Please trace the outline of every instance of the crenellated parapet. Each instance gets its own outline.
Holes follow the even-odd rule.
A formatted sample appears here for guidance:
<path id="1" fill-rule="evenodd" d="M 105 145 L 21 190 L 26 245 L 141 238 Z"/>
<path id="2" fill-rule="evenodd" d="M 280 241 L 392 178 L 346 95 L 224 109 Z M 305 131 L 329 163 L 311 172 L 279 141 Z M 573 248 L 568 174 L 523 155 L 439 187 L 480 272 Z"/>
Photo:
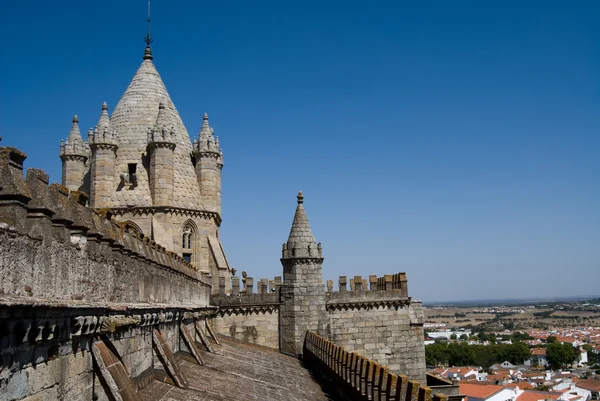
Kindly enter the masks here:
<path id="1" fill-rule="evenodd" d="M 334 291 L 333 283 L 332 279 L 327 281 L 327 292 L 326 294 L 328 310 L 337 309 L 362 309 L 382 306 L 393 307 L 408 307 L 411 303 L 411 299 L 408 295 L 407 282 L 405 273 L 385 275 L 379 278 L 375 275 L 370 275 L 367 280 L 360 276 L 355 276 L 348 279 L 347 276 L 340 276 L 338 281 L 339 285 L 339 291 Z M 350 289 L 347 288 L 348 282 L 350 283 Z"/>
<path id="2" fill-rule="evenodd" d="M 231 279 L 231 293 L 225 293 L 225 278 L 220 278 L 219 293 L 211 295 L 211 305 L 217 308 L 215 313 L 214 326 L 217 333 L 246 342 L 266 346 L 275 349 L 279 348 L 279 316 L 281 305 L 279 288 L 281 284 L 281 277 L 275 277 L 272 281 L 265 278 L 256 281 L 257 292 L 254 291 L 255 280 L 244 272 L 241 278 L 234 275 Z"/>
<path id="3" fill-rule="evenodd" d="M 0 147 L 0 248 L 6 262 L 11 260 L 11 264 L 0 264 L 2 275 L 7 278 L 0 289 L 3 294 L 19 296 L 35 296 L 54 299 L 114 298 L 127 302 L 202 303 L 207 304 L 210 291 L 210 279 L 181 257 L 155 242 L 148 237 L 129 229 L 127 225 L 114 221 L 108 209 L 95 211 L 85 206 L 87 202 L 87 194 L 77 191 L 70 191 L 64 185 L 48 184 L 48 175 L 41 170 L 29 168 L 26 179 L 23 175 L 23 165 L 26 155 L 15 148 Z"/>
<path id="4" fill-rule="evenodd" d="M 403 272 L 395 274 L 387 274 L 383 276 L 369 275 L 367 279 L 360 276 L 355 276 L 348 278 L 348 276 L 340 276 L 338 282 L 338 292 L 342 293 L 350 291 L 351 292 L 363 292 L 367 291 L 371 292 L 378 291 L 390 291 L 394 290 L 398 296 L 404 297 L 408 297 L 408 289 L 406 273 Z M 334 293 L 334 287 L 333 280 L 327 280 L 327 293 Z"/>
<path id="5" fill-rule="evenodd" d="M 294 263 L 313 263 L 317 260 L 317 263 L 321 263 L 323 260 L 322 246 L 321 243 L 315 244 L 308 244 L 300 246 L 293 244 L 283 243 L 282 248 L 282 259 L 294 259 Z"/>
<path id="6" fill-rule="evenodd" d="M 402 374 L 392 373 L 393 369 L 372 359 L 339 345 L 313 332 L 308 332 L 304 345 L 304 357 L 307 365 L 314 367 L 320 372 L 328 377 L 338 392 L 342 394 L 344 399 L 361 400 L 385 400 L 422 401 L 448 401 L 448 396 L 444 394 L 433 394 L 432 389 Z"/>

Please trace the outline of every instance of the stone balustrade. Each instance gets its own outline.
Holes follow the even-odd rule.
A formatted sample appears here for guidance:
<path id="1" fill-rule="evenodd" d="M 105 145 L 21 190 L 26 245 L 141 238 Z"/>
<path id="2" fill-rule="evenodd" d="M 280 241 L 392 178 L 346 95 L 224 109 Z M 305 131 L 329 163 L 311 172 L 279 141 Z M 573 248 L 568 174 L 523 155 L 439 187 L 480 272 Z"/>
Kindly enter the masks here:
<path id="1" fill-rule="evenodd" d="M 400 401 L 447 401 L 448 396 L 441 394 L 432 394 L 432 390 L 426 386 L 420 386 L 419 381 L 409 380 L 406 376 L 390 373 L 388 368 L 355 352 L 350 352 L 313 332 L 307 332 L 304 345 L 304 358 L 308 366 L 315 369 L 332 380 L 333 384 L 345 399 L 357 400 Z"/>

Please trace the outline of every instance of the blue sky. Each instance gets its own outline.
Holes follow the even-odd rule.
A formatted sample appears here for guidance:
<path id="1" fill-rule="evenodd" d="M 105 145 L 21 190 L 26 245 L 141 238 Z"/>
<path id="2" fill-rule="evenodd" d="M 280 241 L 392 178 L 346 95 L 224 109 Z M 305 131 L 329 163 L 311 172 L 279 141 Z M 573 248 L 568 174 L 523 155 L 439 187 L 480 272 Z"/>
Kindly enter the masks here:
<path id="1" fill-rule="evenodd" d="M 324 244 L 324 278 L 407 271 L 411 296 L 426 301 L 599 294 L 600 270 L 600 4 L 595 1 L 454 1 L 404 2 L 392 1 L 214 2 L 153 0 L 154 62 L 191 135 L 199 133 L 203 112 L 208 112 L 225 153 L 222 239 L 230 264 L 256 278 L 281 275 L 280 248 L 289 233 L 298 189 L 305 193 L 305 205 L 316 239 Z M 60 181 L 59 141 L 67 136 L 72 115 L 78 113 L 83 130 L 96 124 L 102 102 L 107 101 L 111 112 L 141 62 L 144 46 L 146 4 L 144 0 L 91 2 L 73 1 L 21 1 L 0 3 L 0 131 L 3 146 L 15 146 L 29 154 L 26 166 L 46 169 L 54 182 Z"/>

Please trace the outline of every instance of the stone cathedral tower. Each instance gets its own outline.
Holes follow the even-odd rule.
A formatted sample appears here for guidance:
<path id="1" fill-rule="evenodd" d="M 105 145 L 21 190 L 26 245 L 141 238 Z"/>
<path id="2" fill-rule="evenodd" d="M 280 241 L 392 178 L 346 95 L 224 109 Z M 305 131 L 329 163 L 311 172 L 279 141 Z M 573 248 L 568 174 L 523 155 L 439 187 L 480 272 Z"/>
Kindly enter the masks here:
<path id="1" fill-rule="evenodd" d="M 151 238 L 169 250 L 180 255 L 201 271 L 212 276 L 213 290 L 218 291 L 219 277 L 229 277 L 229 268 L 219 238 L 219 227 L 221 223 L 221 172 L 223 165 L 222 150 L 205 113 L 199 136 L 193 143 L 154 65 L 151 47 L 147 44 L 141 65 L 109 118 L 108 107 L 104 102 L 97 125 L 89 131 L 87 142 L 82 139 L 76 115 L 73 120 L 67 140 L 61 143 L 60 154 L 62 162 L 62 183 L 70 189 L 90 193 L 89 203 L 92 208 L 110 210 L 117 220 L 128 223 L 131 228 Z"/>

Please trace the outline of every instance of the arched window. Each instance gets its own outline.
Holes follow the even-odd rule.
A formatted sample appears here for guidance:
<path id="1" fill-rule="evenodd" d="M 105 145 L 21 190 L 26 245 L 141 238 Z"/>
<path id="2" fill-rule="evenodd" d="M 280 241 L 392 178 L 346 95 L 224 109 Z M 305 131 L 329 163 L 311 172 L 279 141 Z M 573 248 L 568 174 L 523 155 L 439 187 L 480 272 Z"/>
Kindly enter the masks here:
<path id="1" fill-rule="evenodd" d="M 143 234 L 143 232 L 139 226 L 135 223 L 131 221 L 127 220 L 129 221 L 124 222 L 124 225 L 127 230 L 131 232 L 142 234 Z"/>
<path id="2" fill-rule="evenodd" d="M 192 221 L 187 221 L 183 226 L 181 240 L 182 256 L 187 262 L 192 263 L 192 259 L 194 246 L 195 227 Z"/>

